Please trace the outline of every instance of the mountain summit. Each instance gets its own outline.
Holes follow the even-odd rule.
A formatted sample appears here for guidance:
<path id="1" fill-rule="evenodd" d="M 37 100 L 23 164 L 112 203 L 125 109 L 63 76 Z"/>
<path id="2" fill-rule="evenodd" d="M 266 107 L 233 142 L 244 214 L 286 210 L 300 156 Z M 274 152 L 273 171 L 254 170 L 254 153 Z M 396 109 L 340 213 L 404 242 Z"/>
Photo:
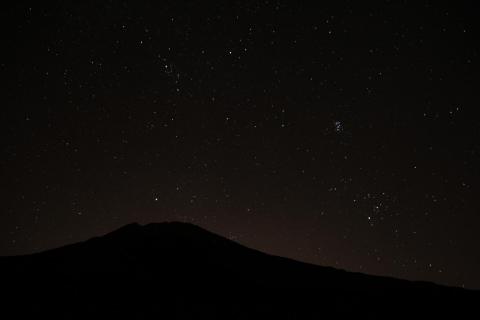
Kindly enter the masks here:
<path id="1" fill-rule="evenodd" d="M 130 224 L 101 237 L 32 255 L 0 258 L 0 268 L 5 290 L 15 293 L 15 305 L 19 304 L 19 310 L 35 311 L 50 317 L 94 316 L 99 314 L 142 317 L 150 317 L 154 315 L 182 318 L 194 318 L 196 313 L 213 318 L 232 318 L 236 315 L 244 315 L 249 318 L 273 317 L 280 318 L 291 314 L 295 318 L 334 314 L 380 316 L 386 309 L 395 308 L 401 313 L 420 309 L 426 316 L 438 311 L 442 314 L 452 309 L 452 301 L 462 301 L 464 311 L 469 297 L 477 293 L 460 289 L 446 287 L 424 282 L 414 282 L 384 277 L 372 276 L 313 265 L 263 253 L 246 247 L 191 224 L 175 222 L 144 225 Z M 449 305 L 437 305 L 444 300 L 449 300 Z M 373 303 L 378 304 L 374 310 L 369 307 Z"/>

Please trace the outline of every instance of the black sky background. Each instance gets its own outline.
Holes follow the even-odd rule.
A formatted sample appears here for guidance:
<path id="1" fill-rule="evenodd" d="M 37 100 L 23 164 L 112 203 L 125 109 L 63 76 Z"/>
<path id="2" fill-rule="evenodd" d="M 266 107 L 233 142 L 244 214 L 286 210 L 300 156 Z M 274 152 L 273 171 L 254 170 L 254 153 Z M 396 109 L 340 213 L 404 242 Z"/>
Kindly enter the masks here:
<path id="1" fill-rule="evenodd" d="M 101 235 L 132 221 L 143 223 L 176 220 L 191 222 L 260 250 L 305 261 L 360 272 L 480 288 L 480 244 L 479 169 L 478 25 L 474 1 L 343 1 L 300 3 L 293 1 L 52 1 L 8 4 L 2 11 L 3 56 L 0 65 L 3 82 L 1 116 L 1 178 L 0 255 L 31 253 Z"/>

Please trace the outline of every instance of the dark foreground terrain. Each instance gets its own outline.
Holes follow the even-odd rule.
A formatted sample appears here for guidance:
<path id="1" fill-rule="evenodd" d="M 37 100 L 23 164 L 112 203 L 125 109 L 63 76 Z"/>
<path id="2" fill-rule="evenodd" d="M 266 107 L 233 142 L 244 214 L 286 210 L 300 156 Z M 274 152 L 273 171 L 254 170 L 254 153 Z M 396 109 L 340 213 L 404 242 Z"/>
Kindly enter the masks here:
<path id="1" fill-rule="evenodd" d="M 468 318 L 478 316 L 475 305 L 480 303 L 478 292 L 442 286 L 424 282 L 414 282 L 347 272 L 331 268 L 312 265 L 255 251 L 190 224 L 178 223 L 161 223 L 143 226 L 132 224 L 104 236 L 80 243 L 32 255 L 0 258 L 0 288 L 2 295 L 0 317 L 6 319 L 33 317 L 37 318 L 86 319 L 106 318 L 153 319 L 316 319 L 343 318 L 426 318 L 441 317 Z"/>

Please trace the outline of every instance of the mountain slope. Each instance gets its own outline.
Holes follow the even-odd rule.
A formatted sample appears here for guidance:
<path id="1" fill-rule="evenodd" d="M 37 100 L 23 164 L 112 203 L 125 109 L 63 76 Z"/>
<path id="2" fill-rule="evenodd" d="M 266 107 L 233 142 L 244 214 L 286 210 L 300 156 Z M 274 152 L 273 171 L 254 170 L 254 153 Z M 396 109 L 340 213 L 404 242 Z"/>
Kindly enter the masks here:
<path id="1" fill-rule="evenodd" d="M 321 267 L 263 253 L 243 246 L 190 224 L 173 222 L 145 225 L 131 224 L 106 235 L 83 242 L 32 255 L 0 258 L 0 269 L 5 288 L 17 298 L 7 304 L 19 306 L 13 310 L 33 311 L 52 317 L 72 318 L 96 315 L 128 315 L 140 318 L 154 315 L 183 318 L 193 318 L 199 315 L 214 318 L 230 318 L 241 315 L 250 318 L 270 317 L 285 318 L 305 318 L 323 315 L 362 315 L 376 317 L 392 310 L 398 315 L 415 311 L 426 315 L 464 312 L 471 306 L 469 300 L 477 297 L 477 293 L 455 288 L 450 288 L 424 282 L 416 282 L 347 272 L 327 267 Z M 444 300 L 450 304 L 441 305 Z"/>

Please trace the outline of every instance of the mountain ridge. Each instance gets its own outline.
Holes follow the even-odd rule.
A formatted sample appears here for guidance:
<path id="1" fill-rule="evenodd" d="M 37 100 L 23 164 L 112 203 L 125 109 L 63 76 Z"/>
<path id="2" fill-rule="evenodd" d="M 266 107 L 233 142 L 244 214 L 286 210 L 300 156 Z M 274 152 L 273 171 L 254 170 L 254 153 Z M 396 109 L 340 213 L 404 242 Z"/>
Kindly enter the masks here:
<path id="1" fill-rule="evenodd" d="M 17 309 L 55 317 L 64 318 L 69 315 L 73 318 L 78 315 L 91 317 L 100 314 L 109 317 L 114 309 L 119 311 L 118 317 L 126 315 L 139 318 L 149 318 L 153 315 L 182 319 L 196 319 L 199 311 L 202 316 L 213 318 L 234 318 L 239 314 L 244 314 L 246 318 L 257 319 L 273 316 L 280 319 L 303 318 L 317 318 L 321 315 L 332 315 L 351 316 L 359 314 L 382 319 L 388 310 L 393 309 L 404 317 L 415 309 L 425 316 L 455 314 L 459 308 L 465 312 L 474 305 L 467 302 L 478 293 L 459 288 L 443 286 L 427 282 L 419 282 L 350 272 L 329 267 L 323 267 L 265 253 L 244 246 L 193 224 L 177 222 L 167 222 L 142 225 L 136 223 L 126 225 L 110 233 L 81 242 L 26 256 L 1 257 L 0 262 L 0 275 L 4 291 L 13 292 L 22 299 L 12 301 L 10 305 L 18 305 Z M 377 311 L 368 309 L 372 300 L 380 304 Z M 79 312 L 85 306 L 89 308 L 84 312 Z M 55 307 L 50 307 L 52 301 L 56 301 Z"/>
<path id="2" fill-rule="evenodd" d="M 410 284 L 456 288 L 425 281 L 417 281 L 407 280 L 386 276 L 371 275 L 339 269 L 328 266 L 321 266 L 288 258 L 270 254 L 248 247 L 209 231 L 194 224 L 175 221 L 143 224 L 131 223 L 123 226 L 109 233 L 80 242 L 28 255 L 3 257 L 1 259 L 32 258 L 46 256 L 47 258 L 57 254 L 73 255 L 66 251 L 80 250 L 80 253 L 76 252 L 73 254 L 88 254 L 83 247 L 96 245 L 120 254 L 141 249 L 184 250 L 204 250 L 204 252 L 197 252 L 192 254 L 204 254 L 208 251 L 213 251 L 208 254 L 226 254 L 225 247 L 232 250 L 239 250 L 244 254 L 251 256 L 274 259 L 286 263 L 290 263 L 308 268 L 313 268 L 354 275 L 371 277 L 377 279 L 391 280 L 405 285 Z"/>

